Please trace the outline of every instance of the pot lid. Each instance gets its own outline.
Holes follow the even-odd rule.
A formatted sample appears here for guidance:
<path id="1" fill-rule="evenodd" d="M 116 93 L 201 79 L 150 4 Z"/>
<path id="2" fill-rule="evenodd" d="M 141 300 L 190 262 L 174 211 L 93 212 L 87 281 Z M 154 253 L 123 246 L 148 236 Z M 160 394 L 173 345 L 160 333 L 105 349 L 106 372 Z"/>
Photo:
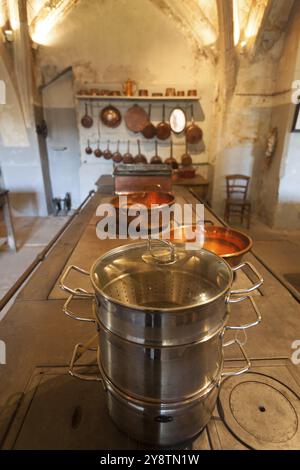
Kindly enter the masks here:
<path id="1" fill-rule="evenodd" d="M 181 247 L 176 247 L 171 243 L 164 240 L 150 240 L 123 246 L 106 253 L 95 262 L 91 270 L 91 279 L 96 292 L 106 299 L 130 308 L 154 311 L 178 311 L 203 305 L 215 300 L 227 292 L 232 283 L 233 276 L 230 266 L 220 257 L 204 249 L 192 250 Z"/>

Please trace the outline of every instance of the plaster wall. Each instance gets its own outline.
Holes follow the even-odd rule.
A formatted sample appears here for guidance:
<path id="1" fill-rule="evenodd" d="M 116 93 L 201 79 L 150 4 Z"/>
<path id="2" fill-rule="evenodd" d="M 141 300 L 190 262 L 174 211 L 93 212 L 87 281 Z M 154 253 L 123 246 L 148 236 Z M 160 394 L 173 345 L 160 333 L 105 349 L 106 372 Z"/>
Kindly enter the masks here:
<path id="1" fill-rule="evenodd" d="M 276 91 L 278 95 L 274 97 L 271 120 L 271 127 L 278 127 L 278 142 L 271 166 L 264 170 L 260 200 L 259 214 L 274 228 L 300 228 L 300 133 L 291 133 L 295 109 L 295 105 L 291 102 L 292 88 L 292 81 L 300 79 L 300 8 L 295 8 L 291 18 L 283 49 L 277 70 Z"/>
<path id="2" fill-rule="evenodd" d="M 5 46 L 1 43 L 0 48 L 0 79 L 5 81 L 6 87 L 6 103 L 0 105 L 0 164 L 2 172 L 2 183 L 10 192 L 11 203 L 14 215 L 47 215 L 48 211 L 44 183 L 45 183 L 43 169 L 39 149 L 39 143 L 37 135 L 35 131 L 34 116 L 35 112 L 39 115 L 39 110 L 34 108 L 33 100 L 30 101 L 30 110 L 27 108 L 25 113 L 17 86 L 17 80 L 18 72 L 14 67 L 10 45 Z M 23 83 L 27 77 L 23 75 Z"/>

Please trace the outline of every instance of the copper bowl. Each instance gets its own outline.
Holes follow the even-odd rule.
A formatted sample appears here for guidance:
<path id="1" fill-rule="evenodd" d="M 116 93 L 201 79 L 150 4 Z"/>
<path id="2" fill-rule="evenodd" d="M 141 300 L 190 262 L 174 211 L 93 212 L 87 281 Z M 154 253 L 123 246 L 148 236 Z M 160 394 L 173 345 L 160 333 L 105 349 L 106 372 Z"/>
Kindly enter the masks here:
<path id="1" fill-rule="evenodd" d="M 158 223 L 157 227 L 152 227 L 160 231 L 163 229 L 164 218 L 163 216 L 164 210 L 168 210 L 171 205 L 175 202 L 175 198 L 171 193 L 163 192 L 150 191 L 148 192 L 139 192 L 131 193 L 127 194 L 127 204 L 120 207 L 120 201 L 119 197 L 113 197 L 110 203 L 115 207 L 116 211 L 117 221 L 119 220 L 119 214 L 120 210 L 128 211 L 133 205 L 143 204 L 147 209 L 148 226 L 148 230 L 151 231 L 151 224 L 154 222 L 151 220 L 151 206 L 154 204 L 158 206 L 152 209 L 152 210 L 158 212 Z M 127 211 L 127 218 L 128 224 L 137 217 L 135 216 L 129 216 Z"/>
<path id="2" fill-rule="evenodd" d="M 209 224 L 205 224 L 204 229 L 204 245 L 202 247 L 220 256 L 226 260 L 231 267 L 235 267 L 241 262 L 243 255 L 251 249 L 253 244 L 252 239 L 247 235 L 239 231 L 224 227 L 217 226 Z M 185 228 L 188 226 L 183 226 L 178 229 L 172 229 L 170 232 L 170 240 L 175 243 L 181 243 L 196 242 L 196 236 L 189 238 L 185 235 Z M 197 229 L 197 226 L 193 224 L 192 229 L 194 233 Z"/>

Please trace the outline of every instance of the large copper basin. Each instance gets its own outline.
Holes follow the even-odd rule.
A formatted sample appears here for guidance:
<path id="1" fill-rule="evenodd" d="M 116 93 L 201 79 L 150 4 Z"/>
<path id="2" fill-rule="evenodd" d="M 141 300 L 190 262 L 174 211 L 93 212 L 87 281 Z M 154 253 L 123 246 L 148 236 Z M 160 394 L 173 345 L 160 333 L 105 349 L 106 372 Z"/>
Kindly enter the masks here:
<path id="1" fill-rule="evenodd" d="M 126 205 L 122 202 L 120 203 L 120 198 L 116 197 L 112 198 L 111 203 L 115 208 L 117 217 L 119 220 L 119 212 L 123 211 L 127 212 L 130 208 L 135 205 L 142 204 L 147 207 L 148 225 L 148 232 L 150 233 L 151 229 L 161 231 L 163 226 L 164 227 L 166 223 L 168 226 L 168 220 L 167 213 L 164 219 L 164 210 L 167 211 L 170 206 L 175 202 L 175 198 L 172 194 L 163 192 L 150 191 L 148 192 L 143 192 L 131 193 L 126 195 L 127 199 Z M 134 220 L 136 216 L 131 216 L 127 213 L 127 218 L 128 224 L 133 220 Z M 156 220 L 150 217 L 154 215 L 157 210 L 158 215 Z M 152 209 L 152 213 L 151 215 L 151 208 L 154 204 L 158 206 Z M 155 221 L 158 220 L 158 223 Z"/>
<path id="2" fill-rule="evenodd" d="M 119 204 L 120 200 L 119 197 L 114 197 L 111 202 L 116 209 L 128 209 L 132 206 L 136 204 L 141 204 L 146 205 L 147 209 L 151 209 L 151 207 L 154 203 L 160 206 L 170 206 L 175 202 L 175 198 L 172 194 L 163 192 L 150 191 L 148 192 L 141 192 L 131 193 L 127 195 L 127 204 L 120 207 Z"/>
<path id="3" fill-rule="evenodd" d="M 204 248 L 224 258 L 232 267 L 236 266 L 241 262 L 243 255 L 251 249 L 253 244 L 252 239 L 247 235 L 237 230 L 218 226 L 205 224 L 204 229 Z M 170 240 L 175 243 L 179 243 L 196 242 L 196 235 L 192 238 L 187 238 L 185 234 L 185 226 L 181 226 L 181 230 L 173 229 L 170 232 Z M 192 226 L 194 233 L 196 230 L 196 225 Z"/>

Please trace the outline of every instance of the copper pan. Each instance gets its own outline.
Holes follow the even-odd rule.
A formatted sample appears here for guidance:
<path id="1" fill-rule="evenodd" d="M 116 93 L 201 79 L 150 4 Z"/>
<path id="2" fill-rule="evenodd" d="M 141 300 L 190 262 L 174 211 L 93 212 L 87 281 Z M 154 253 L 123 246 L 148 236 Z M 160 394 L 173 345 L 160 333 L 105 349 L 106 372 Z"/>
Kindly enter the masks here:
<path id="1" fill-rule="evenodd" d="M 171 128 L 169 123 L 165 121 L 165 106 L 163 103 L 162 122 L 159 123 L 156 128 L 156 132 L 157 138 L 161 140 L 165 140 L 169 138 L 171 134 Z"/>
<path id="2" fill-rule="evenodd" d="M 111 105 L 109 105 L 102 109 L 100 116 L 102 123 L 106 126 L 110 128 L 115 128 L 119 126 L 122 120 L 120 111 L 115 107 Z"/>
<path id="3" fill-rule="evenodd" d="M 146 156 L 141 153 L 140 145 L 140 141 L 138 139 L 137 143 L 138 147 L 138 153 L 134 158 L 134 163 L 139 164 L 147 164 L 148 162 Z"/>
<path id="4" fill-rule="evenodd" d="M 253 244 L 252 239 L 247 235 L 237 230 L 232 229 L 220 226 L 216 226 L 210 221 L 206 221 L 204 227 L 204 245 L 202 247 L 220 256 L 226 260 L 232 268 L 236 266 L 241 262 L 243 256 L 252 248 Z M 189 238 L 185 235 L 185 228 L 188 226 L 181 226 L 179 230 L 173 228 L 170 232 L 170 240 L 176 243 L 180 243 L 195 242 L 196 236 Z M 197 229 L 197 225 L 192 225 L 193 234 Z"/>
<path id="5" fill-rule="evenodd" d="M 91 128 L 93 125 L 93 119 L 88 113 L 88 105 L 89 104 L 85 103 L 85 113 L 81 120 L 81 123 L 83 127 L 87 128 Z"/>
<path id="6" fill-rule="evenodd" d="M 151 158 L 150 163 L 153 164 L 161 164 L 163 163 L 161 158 L 158 154 L 158 148 L 157 141 L 155 141 L 155 155 Z"/>
<path id="7" fill-rule="evenodd" d="M 128 225 L 136 218 L 136 215 L 129 215 L 129 209 L 136 205 L 137 211 L 139 203 L 147 207 L 147 220 L 149 233 L 157 230 L 159 233 L 163 228 L 164 218 L 164 211 L 169 211 L 169 207 L 175 202 L 175 197 L 171 193 L 163 192 L 149 191 L 147 192 L 139 192 L 127 194 L 127 204 L 120 207 L 120 202 L 119 197 L 113 197 L 110 202 L 116 208 L 117 224 L 119 223 L 120 211 L 125 211 Z M 152 217 L 156 211 L 158 215 L 152 219 Z M 158 224 L 154 226 L 154 222 L 158 222 Z M 150 209 L 153 204 L 155 208 Z M 167 216 L 165 220 L 168 220 Z"/>
<path id="8" fill-rule="evenodd" d="M 112 152 L 110 150 L 110 142 L 108 139 L 107 148 L 103 151 L 103 155 L 104 159 L 108 160 L 112 158 Z"/>
<path id="9" fill-rule="evenodd" d="M 151 104 L 149 104 L 148 121 L 142 131 L 143 136 L 148 139 L 152 139 L 156 134 L 156 128 L 151 121 Z"/>
<path id="10" fill-rule="evenodd" d="M 171 138 L 170 145 L 170 156 L 166 159 L 164 163 L 169 165 L 171 166 L 173 170 L 178 169 L 178 164 L 177 160 L 173 157 L 173 142 Z"/>
<path id="11" fill-rule="evenodd" d="M 116 163 L 120 163 L 123 159 L 123 157 L 119 150 L 119 143 L 120 145 L 119 139 L 117 143 L 117 148 L 115 152 L 114 152 L 112 156 L 112 160 Z"/>
<path id="12" fill-rule="evenodd" d="M 132 154 L 130 152 L 130 141 L 128 140 L 127 148 L 127 152 L 123 155 L 123 162 L 127 164 L 133 164 L 134 162 L 134 158 Z"/>
<path id="13" fill-rule="evenodd" d="M 145 110 L 140 106 L 136 104 L 134 105 L 128 109 L 125 115 L 125 122 L 128 129 L 136 133 L 141 132 L 144 128 L 148 122 L 148 116 Z"/>
<path id="14" fill-rule="evenodd" d="M 186 131 L 186 140 L 191 144 L 195 144 L 201 141 L 203 136 L 203 132 L 201 128 L 194 122 L 193 109 L 193 105 L 191 105 L 191 123 L 187 126 Z"/>

